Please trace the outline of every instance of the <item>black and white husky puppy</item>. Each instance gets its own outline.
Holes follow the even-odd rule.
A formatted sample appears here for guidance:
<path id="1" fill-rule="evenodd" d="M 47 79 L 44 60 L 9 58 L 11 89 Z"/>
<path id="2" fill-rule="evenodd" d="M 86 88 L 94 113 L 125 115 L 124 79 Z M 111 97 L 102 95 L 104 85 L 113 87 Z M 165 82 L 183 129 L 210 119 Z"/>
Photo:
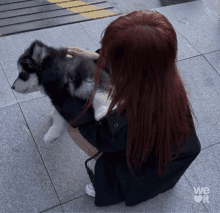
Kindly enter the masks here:
<path id="1" fill-rule="evenodd" d="M 90 97 L 94 88 L 94 74 L 96 67 L 95 59 L 86 58 L 76 53 L 75 55 L 71 53 L 72 57 L 68 57 L 67 48 L 55 49 L 44 44 L 40 41 L 36 40 L 30 46 L 19 58 L 17 62 L 17 66 L 19 71 L 19 75 L 13 84 L 12 89 L 19 93 L 26 94 L 39 91 L 48 96 L 52 102 L 53 106 L 60 107 L 64 104 L 65 100 L 69 99 L 72 97 L 87 101 Z M 44 142 L 50 142 L 60 137 L 66 127 L 67 122 L 54 107 L 53 120 L 53 124 L 45 135 L 44 138 Z M 100 94 L 105 96 L 109 92 L 110 78 L 108 72 L 102 72 L 100 81 L 96 95 L 93 104 L 94 115 L 96 120 L 99 120 L 100 116 L 100 112 L 96 114 L 95 107 L 95 100 L 98 95 L 100 100 Z"/>

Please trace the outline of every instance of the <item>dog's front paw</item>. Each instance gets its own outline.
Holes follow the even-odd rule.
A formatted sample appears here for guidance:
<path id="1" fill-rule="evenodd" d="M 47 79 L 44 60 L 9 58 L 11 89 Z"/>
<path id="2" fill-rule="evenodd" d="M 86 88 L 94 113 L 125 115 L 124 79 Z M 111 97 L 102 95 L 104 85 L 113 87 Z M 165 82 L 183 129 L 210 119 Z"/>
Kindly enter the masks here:
<path id="1" fill-rule="evenodd" d="M 60 134 L 58 134 L 57 130 L 53 128 L 50 128 L 47 133 L 46 133 L 44 137 L 44 141 L 45 143 L 49 143 L 54 141 L 60 137 Z"/>

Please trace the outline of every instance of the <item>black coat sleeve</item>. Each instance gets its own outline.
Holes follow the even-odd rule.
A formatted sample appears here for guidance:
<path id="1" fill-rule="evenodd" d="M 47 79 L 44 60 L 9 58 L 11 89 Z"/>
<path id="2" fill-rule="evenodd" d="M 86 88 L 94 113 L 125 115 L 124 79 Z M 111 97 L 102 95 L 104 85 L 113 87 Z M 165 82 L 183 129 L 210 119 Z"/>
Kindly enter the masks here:
<path id="1" fill-rule="evenodd" d="M 72 121 L 78 116 L 79 116 L 82 111 L 83 107 L 86 103 L 86 101 L 78 98 L 76 97 L 72 97 L 68 99 L 67 99 L 61 108 L 59 108 L 55 106 L 58 111 L 63 118 L 74 128 L 76 128 L 80 126 L 81 125 L 92 122 L 92 123 L 97 121 L 94 118 L 94 110 L 92 106 L 88 109 L 88 110 L 76 123 L 72 124 L 71 121 Z"/>
<path id="2" fill-rule="evenodd" d="M 125 115 L 121 115 L 119 120 L 119 116 L 117 116 L 117 112 L 116 111 L 112 111 L 110 115 L 101 119 L 99 122 L 88 123 L 80 126 L 79 129 L 80 132 L 83 137 L 88 140 L 88 142 L 101 152 L 116 152 L 121 151 L 126 149 L 127 139 L 127 130 L 126 119 Z"/>
<path id="3" fill-rule="evenodd" d="M 88 142 L 101 152 L 117 152 L 126 149 L 127 133 L 127 123 L 126 117 L 124 112 L 121 116 L 117 116 L 117 113 L 114 109 L 109 116 L 104 116 L 98 123 L 94 118 L 94 110 L 91 106 L 82 118 L 75 124 L 71 124 L 71 121 L 75 119 L 82 111 L 83 106 L 86 102 L 85 101 L 75 97 L 66 100 L 61 108 L 56 107 L 58 111 L 65 120 L 74 128 L 78 128 L 81 134 L 84 138 L 88 140 Z"/>

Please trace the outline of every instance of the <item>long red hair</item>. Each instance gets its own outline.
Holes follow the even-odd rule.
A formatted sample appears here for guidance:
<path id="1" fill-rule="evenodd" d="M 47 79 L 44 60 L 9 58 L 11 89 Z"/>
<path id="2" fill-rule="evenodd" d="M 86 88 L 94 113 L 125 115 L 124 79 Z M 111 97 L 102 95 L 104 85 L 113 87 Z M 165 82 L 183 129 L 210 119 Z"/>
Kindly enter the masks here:
<path id="1" fill-rule="evenodd" d="M 100 56 L 97 63 L 97 67 L 95 77 L 95 88 L 93 94 L 86 106 L 84 112 L 92 105 L 94 96 L 98 85 L 100 74 L 105 66 L 110 69 L 113 88 L 110 90 L 108 98 L 111 97 L 112 101 L 109 107 L 107 115 L 109 115 L 113 107 L 118 103 L 117 112 L 119 116 L 125 108 L 128 122 L 127 137 L 126 158 L 127 164 L 132 174 L 135 174 L 132 165 L 139 168 L 155 145 L 155 153 L 158 157 L 158 174 L 161 174 L 163 169 L 167 162 L 171 161 L 179 155 L 182 143 L 188 139 L 190 129 L 189 124 L 194 122 L 191 115 L 191 105 L 187 97 L 187 93 L 185 89 L 176 64 L 177 50 L 177 38 L 175 30 L 167 18 L 158 12 L 144 10 L 132 12 L 124 16 L 119 17 L 107 26 L 104 36 L 101 40 Z M 176 157 L 172 158 L 171 148 L 178 146 L 178 151 Z"/>

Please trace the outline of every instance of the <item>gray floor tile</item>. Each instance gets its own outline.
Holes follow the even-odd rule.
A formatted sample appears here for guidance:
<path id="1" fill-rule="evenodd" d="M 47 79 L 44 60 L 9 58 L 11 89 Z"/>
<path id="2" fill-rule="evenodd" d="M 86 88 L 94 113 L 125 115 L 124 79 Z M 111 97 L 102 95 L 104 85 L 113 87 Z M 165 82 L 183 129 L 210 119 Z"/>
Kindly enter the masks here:
<path id="1" fill-rule="evenodd" d="M 191 103 L 196 117 L 197 117 L 198 121 L 194 120 L 198 136 L 201 142 L 202 149 L 203 148 L 214 144 L 220 140 L 219 128 L 220 124 L 220 113 L 219 106 L 220 102 L 216 90 L 218 91 L 217 85 L 220 80 L 219 76 L 209 63 L 205 60 L 203 56 L 200 56 L 188 59 L 178 62 L 178 66 L 186 89 L 188 93 L 188 97 Z"/>
<path id="2" fill-rule="evenodd" d="M 3 107 L 15 104 L 17 103 L 17 101 L 10 86 L 7 78 L 3 70 L 2 65 L 1 63 L 0 65 L 0 79 L 1 89 L 0 104 L 0 108 Z"/>
<path id="3" fill-rule="evenodd" d="M 0 212 L 39 212 L 54 206 L 60 204 L 50 179 L 38 151 L 35 143 L 19 108 L 18 105 L 13 105 L 6 108 L 0 108 L 0 137 L 1 145 L 0 151 L 1 161 L 0 184 Z"/>
<path id="4" fill-rule="evenodd" d="M 202 0 L 202 1 L 204 5 L 211 14 L 217 18 L 220 18 L 220 1 L 218 0 L 210 0 L 212 1 L 208 0 Z"/>
<path id="5" fill-rule="evenodd" d="M 91 41 L 90 35 L 88 35 L 79 23 L 78 24 L 74 24 L 66 25 L 59 27 L 47 28 L 49 29 L 41 30 L 43 35 L 44 33 L 45 35 L 43 42 L 47 45 L 57 48 L 62 47 L 71 47 L 78 46 L 84 49 L 96 50 L 96 47 L 92 40 Z M 39 37 L 37 38 L 41 40 L 41 36 L 37 36 Z M 28 40 L 33 40 L 30 36 Z M 27 47 L 29 44 L 24 43 Z"/>
<path id="6" fill-rule="evenodd" d="M 56 48 L 68 46 L 72 47 L 74 46 L 78 46 L 85 49 L 96 50 L 96 46 L 90 38 L 90 35 L 87 34 L 80 24 L 72 24 L 59 27 L 49 28 L 44 30 L 40 30 L 18 34 L 12 36 L 2 37 L 0 40 L 1 51 L 0 54 L 0 62 L 11 61 L 9 60 L 17 61 L 18 57 L 25 51 L 34 40 L 40 40 L 46 44 L 46 45 L 50 45 Z"/>
<path id="7" fill-rule="evenodd" d="M 64 213 L 64 210 L 63 212 L 62 206 L 57 206 L 59 207 L 55 207 L 42 212 L 40 213 Z"/>
<path id="8" fill-rule="evenodd" d="M 196 56 L 201 55 L 198 50 L 191 45 L 189 41 L 186 40 L 180 33 L 176 31 L 177 38 L 178 44 L 177 60 L 181 60 L 192 57 Z"/>
<path id="9" fill-rule="evenodd" d="M 174 5 L 167 7 L 156 8 L 157 11 L 166 16 L 171 23 L 177 31 L 185 37 L 199 52 L 204 53 L 215 51 L 220 49 L 219 35 L 220 33 L 219 23 L 219 19 L 210 12 L 202 1 L 194 1 L 192 2 Z"/>
<path id="10" fill-rule="evenodd" d="M 12 36 L 8 37 L 1 37 L 0 40 L 0 45 L 1 49 L 0 54 L 0 61 L 1 63 L 5 61 L 6 60 L 17 60 L 18 56 L 19 56 L 19 52 L 20 50 L 16 48 L 15 43 L 15 41 Z"/>
<path id="11" fill-rule="evenodd" d="M 108 0 L 108 1 L 111 5 L 122 13 L 132 12 L 132 10 L 128 5 L 126 0 L 119 0 L 121 1 L 115 0 Z"/>
<path id="12" fill-rule="evenodd" d="M 131 8 L 132 11 L 147 9 L 157 8 L 162 7 L 162 5 L 160 1 L 160 0 L 153 1 L 151 0 L 141 0 L 137 1 L 129 0 L 124 0 L 129 8 Z"/>
<path id="13" fill-rule="evenodd" d="M 85 168 L 84 161 L 90 157 L 82 151 L 74 142 L 67 132 L 66 132 L 58 139 L 53 143 L 49 144 L 45 144 L 43 140 L 44 135 L 46 134 L 52 124 L 52 120 L 51 115 L 53 111 L 51 107 L 52 105 L 47 97 L 45 97 L 20 103 L 21 109 L 23 112 L 33 136 L 36 143 L 49 173 L 60 200 L 62 204 L 63 203 L 76 198 L 80 196 L 85 195 L 85 185 L 91 182 Z M 90 167 L 90 161 L 89 164 Z"/>
<path id="14" fill-rule="evenodd" d="M 217 52 L 207 53 L 209 54 L 204 54 L 204 56 L 215 70 L 220 74 L 220 51 L 215 51 Z M 216 86 L 217 88 L 219 84 L 215 84 Z"/>
<path id="15" fill-rule="evenodd" d="M 103 19 L 99 19 L 91 22 L 87 22 L 81 23 L 80 24 L 84 29 L 87 34 L 90 35 L 91 38 L 96 45 L 98 50 L 99 47 L 100 49 L 100 43 L 99 43 L 101 39 L 101 34 L 110 23 L 119 17 L 120 16 L 113 16 L 115 17 L 110 17 Z"/>
<path id="16" fill-rule="evenodd" d="M 208 212 L 213 213 L 218 212 L 220 208 L 219 199 L 220 201 L 220 191 L 219 182 L 220 172 L 219 159 L 220 161 L 219 153 L 220 149 L 220 145 L 219 143 L 211 147 L 209 147 L 203 150 L 200 155 L 198 161 L 191 165 L 190 169 L 188 169 L 184 175 L 185 175 L 190 184 L 192 188 L 193 192 L 192 191 L 193 196 L 198 196 L 200 195 L 202 200 L 199 202 L 201 203 L 205 206 L 208 211 Z M 204 192 L 196 190 L 201 190 L 202 186 L 203 188 L 207 187 L 210 191 L 207 195 Z"/>
<path id="17" fill-rule="evenodd" d="M 9 61 L 17 61 L 17 60 L 19 57 L 30 44 L 33 41 L 37 39 L 42 40 L 42 42 L 46 41 L 47 36 L 45 32 L 43 30 L 39 30 L 39 31 L 28 32 L 14 35 L 10 36 L 2 37 L 0 39 L 0 44 L 1 48 L 0 55 L 0 59 L 2 62 Z"/>

